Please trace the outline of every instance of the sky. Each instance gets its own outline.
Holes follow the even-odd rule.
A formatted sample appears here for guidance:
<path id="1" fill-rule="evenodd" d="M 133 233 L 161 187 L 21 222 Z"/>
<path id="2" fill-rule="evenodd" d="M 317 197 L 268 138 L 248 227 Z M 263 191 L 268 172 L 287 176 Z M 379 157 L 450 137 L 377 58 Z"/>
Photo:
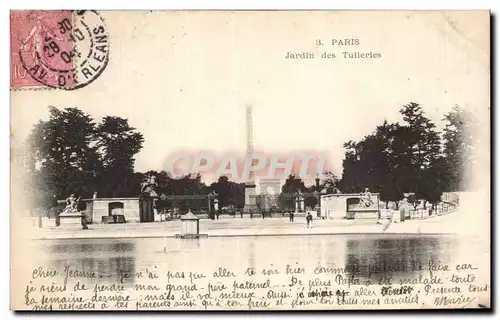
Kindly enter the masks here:
<path id="1" fill-rule="evenodd" d="M 442 128 L 442 116 L 456 104 L 475 112 L 484 124 L 485 134 L 489 134 L 489 47 L 488 20 L 483 13 L 391 12 L 134 12 L 102 11 L 110 39 L 109 63 L 104 72 L 88 86 L 74 91 L 52 90 L 24 90 L 11 92 L 11 142 L 13 149 L 21 147 L 33 124 L 48 117 L 48 106 L 77 107 L 97 119 L 110 115 L 123 117 L 145 137 L 144 147 L 136 157 L 136 171 L 163 170 L 168 156 L 177 150 L 244 153 L 246 145 L 245 130 L 245 107 L 250 104 L 253 108 L 254 147 L 267 153 L 310 150 L 327 153 L 334 173 L 341 174 L 344 153 L 343 144 L 349 140 L 359 140 L 384 121 L 401 121 L 399 110 L 405 103 L 416 102 L 422 105 L 426 114 Z M 343 51 L 382 53 L 379 59 L 342 59 Z M 285 59 L 287 53 L 311 52 L 317 55 L 317 59 Z M 359 46 L 331 46 L 331 39 L 358 39 Z M 336 53 L 336 59 L 322 59 L 318 57 L 324 52 Z M 317 46 L 316 39 L 320 39 L 325 44 Z"/>

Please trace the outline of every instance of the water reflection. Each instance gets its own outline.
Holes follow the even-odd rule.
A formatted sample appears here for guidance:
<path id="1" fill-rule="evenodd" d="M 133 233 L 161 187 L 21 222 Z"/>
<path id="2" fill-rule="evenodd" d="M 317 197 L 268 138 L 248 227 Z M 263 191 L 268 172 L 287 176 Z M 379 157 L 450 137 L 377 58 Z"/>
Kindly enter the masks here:
<path id="1" fill-rule="evenodd" d="M 133 285 L 135 278 L 133 277 L 124 277 L 121 275 L 125 274 L 134 275 L 136 271 L 136 259 L 133 257 L 113 257 L 109 258 L 84 258 L 71 261 L 64 259 L 51 260 L 51 265 L 58 270 L 64 270 L 67 265 L 73 270 L 77 269 L 86 273 L 91 273 L 93 272 L 101 278 L 103 282 L 118 283 L 122 282 L 126 285 L 128 284 Z"/>
<path id="2" fill-rule="evenodd" d="M 44 243 L 44 250 L 51 255 L 64 254 L 76 255 L 81 254 L 91 254 L 99 252 L 131 253 L 135 252 L 135 243 L 129 240 L 124 241 L 104 240 L 98 239 L 100 240 L 83 240 L 83 242 L 76 242 L 72 240 L 51 241 Z"/>
<path id="3" fill-rule="evenodd" d="M 361 279 L 368 279 L 370 273 L 374 273 L 378 270 L 391 270 L 392 278 L 398 280 L 414 270 L 418 271 L 419 266 L 426 270 L 429 260 L 445 262 L 450 261 L 450 248 L 453 244 L 453 239 L 445 236 L 441 237 L 424 237 L 404 236 L 406 237 L 390 238 L 360 239 L 348 239 L 346 243 L 346 259 L 345 268 L 350 271 L 347 273 L 352 276 L 352 271 L 356 270 L 356 276 Z"/>
<path id="4" fill-rule="evenodd" d="M 66 265 L 88 272 L 95 272 L 102 276 L 102 281 L 115 282 L 120 279 L 120 273 L 135 274 L 136 271 L 155 266 L 160 270 L 203 272 L 207 274 L 222 266 L 243 274 L 247 267 L 259 270 L 273 265 L 278 268 L 297 264 L 311 270 L 316 266 L 344 267 L 348 270 L 353 270 L 359 267 L 357 277 L 368 278 L 368 265 L 384 267 L 398 265 L 410 268 L 416 262 L 426 266 L 430 260 L 441 261 L 446 263 L 457 249 L 455 239 L 449 236 L 421 236 L 357 235 L 359 236 L 314 236 L 292 237 L 239 237 L 198 239 L 126 239 L 59 240 L 39 242 L 41 251 L 45 253 L 44 264 L 63 271 Z M 393 280 L 407 275 L 406 270 L 394 271 Z M 125 284 L 133 285 L 134 277 L 124 279 Z"/>
<path id="5" fill-rule="evenodd" d="M 120 282 L 120 275 L 124 273 L 135 274 L 136 270 L 137 253 L 135 240 L 112 240 L 96 239 L 94 240 L 79 240 L 78 242 L 73 240 L 51 241 L 41 242 L 41 249 L 45 254 L 46 262 L 51 267 L 62 272 L 67 266 L 73 270 L 78 270 L 87 273 L 94 273 L 107 282 Z M 133 284 L 133 277 L 122 279 L 124 283 Z"/>

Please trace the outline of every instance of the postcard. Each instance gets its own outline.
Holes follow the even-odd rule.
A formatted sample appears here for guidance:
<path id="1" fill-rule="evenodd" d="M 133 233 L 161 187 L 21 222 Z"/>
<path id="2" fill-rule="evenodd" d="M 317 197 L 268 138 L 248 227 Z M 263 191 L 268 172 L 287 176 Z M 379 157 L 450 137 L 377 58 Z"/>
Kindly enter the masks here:
<path id="1" fill-rule="evenodd" d="M 490 11 L 172 11 L 28 10 L 10 12 L 11 178 L 11 310 L 149 310 L 354 310 L 491 308 L 490 156 Z"/>

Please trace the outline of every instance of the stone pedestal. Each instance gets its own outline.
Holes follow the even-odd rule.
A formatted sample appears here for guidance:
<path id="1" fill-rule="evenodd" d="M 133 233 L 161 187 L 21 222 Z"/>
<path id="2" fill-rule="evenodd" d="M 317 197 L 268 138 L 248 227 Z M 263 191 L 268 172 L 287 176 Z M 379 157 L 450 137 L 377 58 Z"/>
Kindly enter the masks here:
<path id="1" fill-rule="evenodd" d="M 252 183 L 247 183 L 245 186 L 245 203 L 244 212 L 246 213 L 250 213 L 250 211 L 256 213 L 257 209 L 256 200 L 256 187 L 255 183 L 251 182 Z"/>
<path id="2" fill-rule="evenodd" d="M 71 226 L 80 227 L 85 230 L 86 229 L 88 229 L 87 223 L 86 216 L 84 213 L 80 212 L 76 212 L 74 213 L 62 213 L 57 216 L 56 215 L 55 224 L 56 222 L 56 227 L 65 226 Z"/>
<path id="3" fill-rule="evenodd" d="M 295 212 L 298 213 L 304 213 L 305 211 L 304 198 L 300 196 L 295 199 Z"/>

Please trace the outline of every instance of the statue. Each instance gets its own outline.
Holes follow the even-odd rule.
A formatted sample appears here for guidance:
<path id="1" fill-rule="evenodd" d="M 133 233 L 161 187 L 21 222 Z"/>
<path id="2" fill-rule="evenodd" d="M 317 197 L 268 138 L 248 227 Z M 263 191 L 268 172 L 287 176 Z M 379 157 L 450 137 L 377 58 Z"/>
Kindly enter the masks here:
<path id="1" fill-rule="evenodd" d="M 362 207 L 369 207 L 373 205 L 373 201 L 371 197 L 371 194 L 368 188 L 365 188 L 365 190 L 360 199 L 360 201 L 359 205 Z"/>
<path id="2" fill-rule="evenodd" d="M 144 193 L 149 195 L 150 196 L 157 196 L 157 194 L 155 190 L 158 184 L 156 182 L 156 178 L 154 175 L 150 174 L 151 175 L 148 175 L 142 180 L 141 185 L 141 193 Z"/>
<path id="3" fill-rule="evenodd" d="M 299 191 L 298 189 L 297 194 L 295 201 L 295 211 L 298 212 L 303 212 L 304 210 L 304 199 L 303 194 L 300 189 Z"/>
<path id="4" fill-rule="evenodd" d="M 157 186 L 156 180 L 156 176 L 152 175 L 150 175 L 149 180 L 151 186 Z"/>
<path id="5" fill-rule="evenodd" d="M 141 192 L 145 192 L 147 187 L 148 187 L 149 183 L 148 184 L 148 180 L 149 179 L 145 178 L 141 181 Z"/>
<path id="6" fill-rule="evenodd" d="M 63 213 L 74 213 L 78 212 L 78 205 L 80 198 L 75 198 L 75 196 L 76 195 L 72 194 L 66 200 L 66 206 L 64 210 L 63 209 Z"/>
<path id="7" fill-rule="evenodd" d="M 61 218 L 76 217 L 80 217 L 81 221 L 82 228 L 85 230 L 88 229 L 86 215 L 82 212 L 79 211 L 78 206 L 81 197 L 76 198 L 74 194 L 72 194 L 64 201 L 66 202 L 66 206 L 64 210 L 58 215 L 56 215 L 56 227 L 59 227 Z"/>

